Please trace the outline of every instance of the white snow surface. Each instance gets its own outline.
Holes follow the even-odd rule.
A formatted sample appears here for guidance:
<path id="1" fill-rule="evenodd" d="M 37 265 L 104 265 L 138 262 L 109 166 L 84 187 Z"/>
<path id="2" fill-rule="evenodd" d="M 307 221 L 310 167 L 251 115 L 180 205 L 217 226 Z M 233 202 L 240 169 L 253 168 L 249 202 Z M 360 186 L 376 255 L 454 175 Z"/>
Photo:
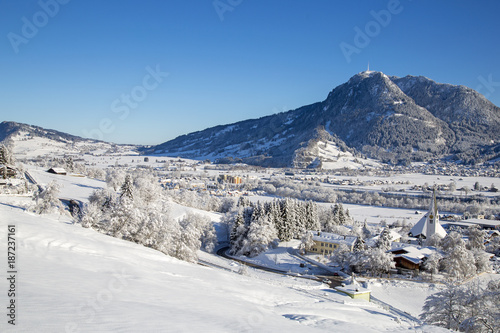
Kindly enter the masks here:
<path id="1" fill-rule="evenodd" d="M 1 247 L 5 249 L 7 225 L 16 225 L 17 284 L 16 289 L 17 318 L 15 327 L 8 324 L 5 318 L 0 323 L 0 331 L 5 332 L 241 332 L 274 332 L 283 330 L 289 332 L 319 332 L 323 331 L 356 332 L 405 331 L 414 326 L 408 322 L 397 323 L 394 315 L 370 303 L 350 302 L 350 298 L 324 287 L 316 282 L 262 272 L 245 275 L 183 262 L 143 246 L 107 236 L 72 224 L 69 217 L 57 215 L 35 215 L 18 208 L 24 198 L 0 196 L 0 209 Z M 7 279 L 0 279 L 0 290 L 7 291 Z M 4 292 L 1 299 L 4 304 L 8 301 Z M 437 333 L 441 329 L 426 327 Z"/>

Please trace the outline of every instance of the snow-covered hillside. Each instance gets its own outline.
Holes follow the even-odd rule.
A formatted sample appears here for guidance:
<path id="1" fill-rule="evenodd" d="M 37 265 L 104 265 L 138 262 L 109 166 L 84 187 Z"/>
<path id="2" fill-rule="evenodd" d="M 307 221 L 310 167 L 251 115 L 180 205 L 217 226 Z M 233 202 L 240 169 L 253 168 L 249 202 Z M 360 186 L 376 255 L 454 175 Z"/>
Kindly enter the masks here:
<path id="1" fill-rule="evenodd" d="M 307 151 L 303 153 L 305 158 L 309 157 L 312 162 L 309 165 L 309 167 L 320 167 L 325 170 L 350 169 L 356 169 L 380 167 L 380 163 L 372 159 L 356 157 L 349 151 L 342 151 L 335 142 L 326 140 L 320 140 L 311 147 L 307 149 Z"/>
<path id="2" fill-rule="evenodd" d="M 89 139 L 86 139 L 65 133 L 30 125 L 11 122 L 2 122 L 0 125 L 0 141 L 4 140 L 13 146 L 13 152 L 17 158 L 32 158 L 40 156 L 57 156 L 77 154 L 81 155 L 85 154 L 100 155 L 106 153 L 110 154 L 114 153 L 127 154 L 137 154 L 137 147 L 132 145 L 119 145 L 111 143 Z"/>
<path id="3" fill-rule="evenodd" d="M 18 207 L 18 199 L 2 196 L 0 200 L 0 226 L 2 230 L 1 247 L 6 248 L 6 232 L 8 224 L 16 226 L 18 274 L 17 293 L 17 318 L 15 328 L 4 319 L 0 324 L 1 332 L 160 332 L 253 332 L 273 332 L 277 331 L 298 332 L 341 331 L 360 332 L 403 331 L 411 327 L 408 322 L 397 323 L 393 315 L 369 303 L 354 303 L 347 297 L 337 293 L 316 282 L 269 274 L 252 274 L 246 276 L 180 261 L 139 245 L 106 236 L 70 223 L 69 218 L 57 216 L 38 216 L 27 213 Z M 0 290 L 7 290 L 7 280 L 1 279 Z"/>

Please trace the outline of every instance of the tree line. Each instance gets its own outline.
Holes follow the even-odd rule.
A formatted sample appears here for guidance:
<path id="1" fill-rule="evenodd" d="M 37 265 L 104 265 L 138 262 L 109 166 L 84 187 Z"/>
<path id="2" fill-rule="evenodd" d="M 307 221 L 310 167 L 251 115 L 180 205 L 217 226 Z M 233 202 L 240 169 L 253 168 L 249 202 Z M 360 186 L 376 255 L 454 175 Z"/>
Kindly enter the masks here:
<path id="1" fill-rule="evenodd" d="M 238 255 L 255 256 L 271 247 L 277 246 L 280 241 L 288 241 L 292 239 L 302 239 L 310 230 L 334 232 L 340 227 L 348 224 L 352 224 L 352 220 L 341 204 L 337 204 L 325 210 L 319 210 L 317 204 L 312 201 L 301 201 L 289 198 L 279 199 L 264 203 L 253 203 L 241 196 L 236 207 L 226 214 L 224 221 L 228 224 L 231 252 Z M 344 227 L 343 231 L 350 230 Z"/>

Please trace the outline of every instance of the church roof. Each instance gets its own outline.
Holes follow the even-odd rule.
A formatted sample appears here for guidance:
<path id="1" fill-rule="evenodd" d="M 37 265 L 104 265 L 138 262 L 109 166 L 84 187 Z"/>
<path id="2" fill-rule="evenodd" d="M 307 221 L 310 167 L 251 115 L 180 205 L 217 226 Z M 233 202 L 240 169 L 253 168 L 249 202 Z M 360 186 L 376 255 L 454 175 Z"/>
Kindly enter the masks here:
<path id="1" fill-rule="evenodd" d="M 435 229 L 435 233 L 441 237 L 445 237 L 447 233 L 446 232 L 439 222 L 439 217 L 437 207 L 437 201 L 435 192 L 434 191 L 429 210 L 412 228 L 409 233 L 410 236 L 415 237 L 423 236 L 425 239 L 433 235 L 427 235 L 428 225 L 429 224 L 431 217 L 436 224 Z M 434 218 L 429 215 L 435 215 L 435 218 Z"/>

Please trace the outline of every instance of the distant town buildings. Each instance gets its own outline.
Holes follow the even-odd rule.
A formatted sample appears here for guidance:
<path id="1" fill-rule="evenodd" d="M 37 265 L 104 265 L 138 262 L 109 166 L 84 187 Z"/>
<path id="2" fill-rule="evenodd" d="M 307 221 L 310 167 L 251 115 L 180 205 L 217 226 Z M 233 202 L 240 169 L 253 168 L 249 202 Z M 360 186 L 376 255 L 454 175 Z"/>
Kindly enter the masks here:
<path id="1" fill-rule="evenodd" d="M 219 179 L 223 182 L 231 184 L 242 184 L 242 178 L 238 176 L 234 176 L 225 174 L 219 176 Z"/>

